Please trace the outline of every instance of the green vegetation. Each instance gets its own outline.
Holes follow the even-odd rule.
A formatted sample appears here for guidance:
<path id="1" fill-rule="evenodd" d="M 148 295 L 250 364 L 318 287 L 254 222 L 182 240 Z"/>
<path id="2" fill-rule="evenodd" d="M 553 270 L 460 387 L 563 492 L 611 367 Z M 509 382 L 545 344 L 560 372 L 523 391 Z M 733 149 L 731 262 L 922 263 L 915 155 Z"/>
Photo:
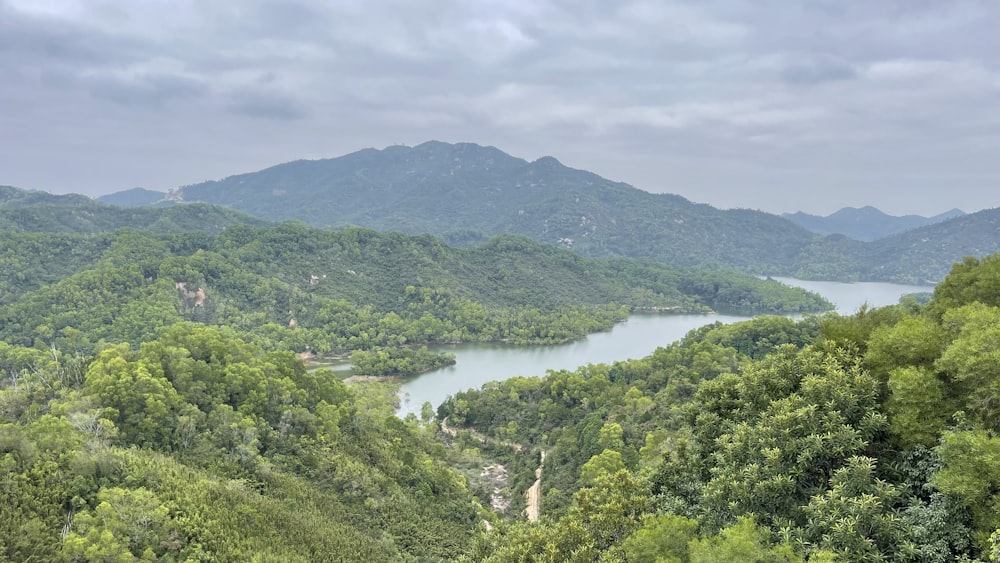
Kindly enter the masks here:
<path id="1" fill-rule="evenodd" d="M 498 234 L 516 234 L 549 244 L 566 246 L 585 256 L 604 257 L 617 256 L 649 258 L 673 266 L 719 269 L 734 268 L 756 274 L 843 281 L 889 281 L 918 284 L 937 283 L 945 277 L 952 263 L 968 255 L 980 257 L 1000 250 L 1000 209 L 987 210 L 865 243 L 839 235 L 823 237 L 783 218 L 763 212 L 742 209 L 722 210 L 669 194 L 654 194 L 583 171 L 567 168 L 549 156 L 530 163 L 488 146 L 431 142 L 412 147 L 389 147 L 383 150 L 368 149 L 333 159 L 290 162 L 259 171 L 181 188 L 178 193 L 185 199 L 228 206 L 270 220 L 300 220 L 321 227 L 361 226 L 384 230 L 434 234 L 457 244 L 479 242 Z M 909 218 L 900 218 L 905 229 L 919 226 Z M 874 221 L 882 228 L 889 224 L 875 212 Z M 858 236 L 889 234 L 879 228 Z"/>
<path id="2" fill-rule="evenodd" d="M 454 354 L 438 354 L 430 352 L 425 346 L 418 349 L 402 347 L 403 348 L 382 348 L 374 350 L 357 350 L 352 353 L 350 359 L 354 372 L 359 375 L 378 376 L 411 376 L 456 363 Z"/>
<path id="3" fill-rule="evenodd" d="M 397 560 L 415 557 L 450 558 L 462 552 L 470 539 L 478 509 L 459 476 L 445 467 L 427 433 L 395 418 L 389 410 L 364 408 L 359 398 L 327 372 L 309 373 L 291 353 L 266 353 L 235 338 L 229 331 L 182 322 L 160 332 L 160 336 L 133 351 L 124 345 L 107 347 L 90 359 L 0 344 L 5 384 L 0 393 L 0 476 L 0 559 L 22 561 L 132 560 L 315 561 Z"/>
<path id="4" fill-rule="evenodd" d="M 0 239 L 0 560 L 523 561 L 987 561 L 1000 556 L 1000 436 L 1000 255 L 958 263 L 926 304 L 912 297 L 893 307 L 861 310 L 854 316 L 763 317 L 732 325 L 710 324 L 642 359 L 490 383 L 402 421 L 393 414 L 391 384 L 347 387 L 327 370 L 308 371 L 295 352 L 354 352 L 352 361 L 370 374 L 408 373 L 449 360 L 422 347 L 428 343 L 479 340 L 559 342 L 608 327 L 634 309 L 686 311 L 734 309 L 781 312 L 824 308 L 819 297 L 741 274 L 693 272 L 635 260 L 593 260 L 518 237 L 504 236 L 458 250 L 432 238 L 352 229 L 333 233 L 294 223 L 275 226 L 232 225 L 220 232 L 35 233 L 10 230 Z M 530 524 L 518 515 L 541 466 L 541 521 Z"/>
<path id="5" fill-rule="evenodd" d="M 473 561 L 918 561 L 995 560 L 1000 539 L 997 417 L 1000 413 L 1000 363 L 995 350 L 1000 349 L 1000 255 L 958 264 L 927 306 L 910 299 L 894 307 L 862 311 L 851 317 L 828 316 L 798 322 L 766 317 L 735 325 L 705 327 L 645 359 L 557 372 L 542 378 L 516 378 L 457 395 L 438 409 L 451 423 L 546 451 L 541 524 L 514 521 L 478 538 L 467 558 Z M 512 484 L 526 481 L 514 474 Z"/>
<path id="6" fill-rule="evenodd" d="M 126 228 L 111 234 L 2 233 L 0 241 L 0 338 L 23 346 L 49 346 L 86 353 L 105 343 L 126 342 L 135 345 L 155 337 L 157 328 L 184 320 L 230 327 L 265 349 L 326 353 L 449 342 L 504 340 L 519 343 L 565 342 L 608 327 L 625 318 L 631 308 L 657 308 L 680 312 L 704 312 L 712 309 L 789 312 L 822 310 L 830 305 L 816 295 L 736 273 L 699 273 L 626 260 L 596 261 L 516 237 L 500 237 L 468 249 L 453 249 L 430 237 L 380 233 L 357 229 L 333 233 L 293 223 L 272 227 L 231 226 L 217 235 L 198 233 L 161 235 Z"/>
<path id="7" fill-rule="evenodd" d="M 160 233 L 208 232 L 216 233 L 229 226 L 238 224 L 263 225 L 268 222 L 249 215 L 218 206 L 199 204 L 160 207 L 126 208 L 97 202 L 81 195 L 55 195 L 44 192 L 28 191 L 0 185 L 0 224 L 5 232 L 10 231 L 58 233 L 96 233 L 113 231 L 125 227 Z"/>

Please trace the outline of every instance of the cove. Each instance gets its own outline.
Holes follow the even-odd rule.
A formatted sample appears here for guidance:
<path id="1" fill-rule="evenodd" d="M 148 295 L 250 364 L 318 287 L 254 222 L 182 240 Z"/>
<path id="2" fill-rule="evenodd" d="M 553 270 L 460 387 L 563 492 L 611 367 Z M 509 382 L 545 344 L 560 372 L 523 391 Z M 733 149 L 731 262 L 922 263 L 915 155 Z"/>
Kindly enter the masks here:
<path id="1" fill-rule="evenodd" d="M 436 407 L 448 396 L 465 389 L 478 388 L 487 382 L 518 376 L 543 376 L 547 370 L 575 369 L 589 363 L 604 363 L 646 357 L 658 347 L 667 345 L 679 339 L 691 330 L 713 322 L 729 323 L 751 319 L 747 316 L 713 314 L 700 315 L 632 314 L 627 321 L 617 324 L 609 331 L 592 334 L 581 340 L 561 345 L 515 345 L 499 343 L 476 343 L 432 346 L 431 350 L 456 354 L 457 364 L 419 375 L 405 381 L 401 386 L 399 416 L 404 417 L 411 413 L 418 415 L 424 402 L 429 402 Z M 895 304 L 904 294 L 931 291 L 931 287 L 872 282 L 850 283 L 799 280 L 788 278 L 774 278 L 783 283 L 817 292 L 835 304 L 838 314 L 853 314 L 864 302 L 874 307 Z"/>

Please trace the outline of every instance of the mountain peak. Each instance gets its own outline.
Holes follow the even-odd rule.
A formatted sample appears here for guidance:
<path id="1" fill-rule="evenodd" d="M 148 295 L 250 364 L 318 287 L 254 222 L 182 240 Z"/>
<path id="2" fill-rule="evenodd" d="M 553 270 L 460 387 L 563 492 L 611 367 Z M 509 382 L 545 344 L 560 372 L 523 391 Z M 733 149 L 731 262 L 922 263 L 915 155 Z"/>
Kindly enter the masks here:
<path id="1" fill-rule="evenodd" d="M 963 215 L 964 213 L 956 209 L 931 217 L 925 217 L 917 215 L 892 216 L 875 207 L 869 205 L 860 208 L 846 207 L 824 217 L 799 212 L 794 214 L 783 214 L 784 217 L 805 228 L 820 234 L 842 234 L 861 241 L 871 241 Z"/>
<path id="2" fill-rule="evenodd" d="M 533 162 L 531 164 L 535 166 L 544 167 L 565 167 L 559 160 L 554 157 L 550 156 L 544 156 L 537 159 Z"/>

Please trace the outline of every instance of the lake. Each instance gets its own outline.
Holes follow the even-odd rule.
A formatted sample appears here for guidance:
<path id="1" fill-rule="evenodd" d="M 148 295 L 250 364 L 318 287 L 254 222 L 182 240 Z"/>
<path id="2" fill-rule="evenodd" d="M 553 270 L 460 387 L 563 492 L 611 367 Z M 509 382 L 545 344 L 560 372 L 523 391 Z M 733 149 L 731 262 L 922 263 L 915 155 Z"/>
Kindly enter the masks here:
<path id="1" fill-rule="evenodd" d="M 476 343 L 433 346 L 431 350 L 456 354 L 456 364 L 408 379 L 401 385 L 399 417 L 412 413 L 419 415 L 422 404 L 427 400 L 436 407 L 448 396 L 458 391 L 481 386 L 488 381 L 501 380 L 516 376 L 542 376 L 548 370 L 574 369 L 589 363 L 605 363 L 648 356 L 657 348 L 674 342 L 691 330 L 709 323 L 719 322 L 728 323 L 746 320 L 751 317 L 728 315 L 672 315 L 634 314 L 625 322 L 617 324 L 611 331 L 592 334 L 581 340 L 561 345 L 523 346 L 499 343 Z M 864 302 L 876 307 L 895 304 L 904 294 L 931 291 L 930 287 L 871 282 L 849 283 L 798 280 L 789 278 L 774 278 L 783 283 L 817 292 L 835 304 L 837 313 L 853 314 Z"/>

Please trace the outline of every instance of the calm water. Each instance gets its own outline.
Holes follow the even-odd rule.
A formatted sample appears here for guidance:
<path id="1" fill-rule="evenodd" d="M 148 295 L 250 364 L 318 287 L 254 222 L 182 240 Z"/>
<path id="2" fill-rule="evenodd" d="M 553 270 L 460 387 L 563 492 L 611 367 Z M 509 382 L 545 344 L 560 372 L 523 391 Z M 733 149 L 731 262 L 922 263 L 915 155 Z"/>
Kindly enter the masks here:
<path id="1" fill-rule="evenodd" d="M 856 313 L 860 306 L 867 302 L 870 306 L 879 307 L 898 303 L 901 296 L 912 293 L 929 292 L 933 291 L 933 286 L 918 286 L 876 282 L 841 283 L 837 282 L 815 281 L 808 281 L 789 278 L 773 278 L 787 285 L 803 288 L 818 293 L 826 298 L 834 304 L 838 313 L 848 315 Z"/>
<path id="2" fill-rule="evenodd" d="M 455 353 L 457 364 L 418 376 L 405 382 L 400 388 L 401 406 L 398 413 L 401 418 L 412 412 L 418 415 L 422 404 L 428 400 L 436 407 L 448 396 L 458 391 L 478 387 L 489 381 L 505 379 L 516 376 L 541 376 L 548 370 L 573 369 L 589 363 L 609 363 L 619 360 L 643 358 L 659 347 L 672 343 L 694 328 L 717 321 L 727 323 L 745 320 L 750 317 L 723 315 L 632 315 L 626 322 L 617 324 L 611 331 L 590 335 L 582 340 L 562 345 L 542 346 L 519 346 L 496 343 L 437 346 L 432 350 Z M 834 303 L 839 314 L 852 314 L 865 302 L 874 307 L 895 304 L 904 294 L 931 290 L 927 287 L 880 283 L 859 283 L 817 282 L 780 278 L 783 283 L 805 288 L 819 293 Z"/>

